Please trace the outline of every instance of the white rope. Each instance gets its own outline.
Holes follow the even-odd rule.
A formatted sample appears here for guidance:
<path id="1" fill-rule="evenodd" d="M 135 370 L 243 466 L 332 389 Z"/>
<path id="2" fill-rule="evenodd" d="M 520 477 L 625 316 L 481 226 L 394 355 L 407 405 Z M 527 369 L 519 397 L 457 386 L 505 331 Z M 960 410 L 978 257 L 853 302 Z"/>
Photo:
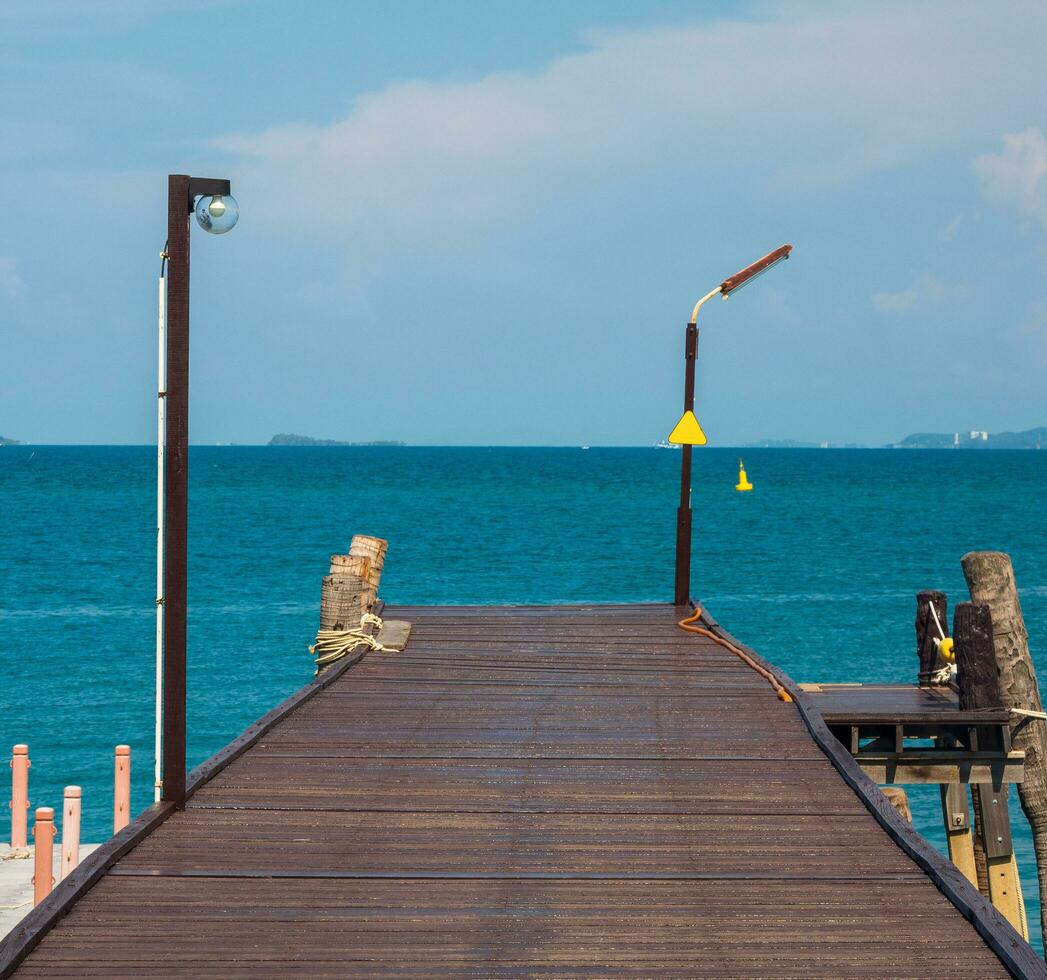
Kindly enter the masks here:
<path id="1" fill-rule="evenodd" d="M 933 673 L 930 678 L 930 683 L 938 685 L 950 683 L 956 677 L 956 668 L 955 664 L 948 664 Z"/>
<path id="2" fill-rule="evenodd" d="M 364 613 L 357 628 L 342 630 L 321 630 L 317 632 L 315 644 L 309 647 L 309 652 L 316 655 L 315 661 L 317 668 L 333 663 L 362 646 L 377 652 L 396 652 L 381 644 L 368 629 L 373 626 L 375 634 L 382 628 L 383 622 L 380 617 L 370 613 Z"/>
<path id="3" fill-rule="evenodd" d="M 940 640 L 945 640 L 946 636 L 939 619 L 934 603 L 933 601 L 928 603 L 929 607 L 931 613 L 940 636 Z"/>

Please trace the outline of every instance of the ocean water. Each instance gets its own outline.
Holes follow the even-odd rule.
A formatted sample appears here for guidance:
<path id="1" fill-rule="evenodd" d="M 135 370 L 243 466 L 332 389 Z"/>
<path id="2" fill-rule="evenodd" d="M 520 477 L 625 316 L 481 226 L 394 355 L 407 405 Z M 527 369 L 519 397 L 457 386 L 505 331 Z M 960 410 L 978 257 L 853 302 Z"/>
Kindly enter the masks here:
<path id="1" fill-rule="evenodd" d="M 193 447 L 190 455 L 189 762 L 198 764 L 313 675 L 307 647 L 317 626 L 320 586 L 331 552 L 344 551 L 352 533 L 374 533 L 391 541 L 381 592 L 392 603 L 546 603 L 588 601 L 665 601 L 671 597 L 679 454 L 658 449 Z M 1047 674 L 1047 452 L 749 450 L 744 454 L 754 493 L 736 494 L 737 451 L 704 448 L 695 453 L 693 594 L 731 631 L 800 681 L 912 682 L 915 678 L 914 595 L 921 588 L 942 588 L 954 603 L 968 598 L 958 559 L 969 549 L 998 549 L 1013 555 L 1033 655 Z M 112 751 L 122 741 L 133 748 L 133 811 L 149 804 L 152 792 L 155 537 L 154 450 L 148 447 L 40 447 L 0 448 L 0 751 L 21 740 L 30 743 L 32 804 L 59 806 L 66 783 L 84 787 L 84 840 L 102 840 L 111 832 Z M 1035 867 L 1028 828 L 1012 791 L 1012 820 L 1031 927 L 1040 943 Z M 910 788 L 917 828 L 944 850 L 937 789 Z"/>

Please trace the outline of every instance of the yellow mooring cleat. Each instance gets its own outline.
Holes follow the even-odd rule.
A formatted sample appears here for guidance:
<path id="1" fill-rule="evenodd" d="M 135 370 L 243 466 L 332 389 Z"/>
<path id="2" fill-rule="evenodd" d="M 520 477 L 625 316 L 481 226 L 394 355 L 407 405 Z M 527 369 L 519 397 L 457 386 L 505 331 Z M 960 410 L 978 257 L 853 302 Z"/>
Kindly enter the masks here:
<path id="1" fill-rule="evenodd" d="M 749 491 L 753 490 L 753 486 L 748 480 L 744 466 L 744 462 L 740 458 L 739 463 L 739 477 L 735 489 L 740 492 Z"/>

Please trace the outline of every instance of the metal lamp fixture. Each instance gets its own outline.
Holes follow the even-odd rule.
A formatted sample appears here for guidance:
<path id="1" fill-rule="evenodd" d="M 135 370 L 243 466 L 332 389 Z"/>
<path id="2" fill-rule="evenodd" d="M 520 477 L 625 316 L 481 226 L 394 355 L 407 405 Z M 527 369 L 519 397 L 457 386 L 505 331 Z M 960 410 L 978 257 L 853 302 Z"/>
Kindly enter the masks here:
<path id="1" fill-rule="evenodd" d="M 725 299 L 776 265 L 788 258 L 793 246 L 786 243 L 723 281 L 695 303 L 685 334 L 685 376 L 684 413 L 667 440 L 682 446 L 680 499 L 677 515 L 674 604 L 684 607 L 690 600 L 690 584 L 692 521 L 691 499 L 692 487 L 692 446 L 706 444 L 706 437 L 694 413 L 695 364 L 697 359 L 698 339 L 697 317 L 703 304 L 718 294 Z"/>

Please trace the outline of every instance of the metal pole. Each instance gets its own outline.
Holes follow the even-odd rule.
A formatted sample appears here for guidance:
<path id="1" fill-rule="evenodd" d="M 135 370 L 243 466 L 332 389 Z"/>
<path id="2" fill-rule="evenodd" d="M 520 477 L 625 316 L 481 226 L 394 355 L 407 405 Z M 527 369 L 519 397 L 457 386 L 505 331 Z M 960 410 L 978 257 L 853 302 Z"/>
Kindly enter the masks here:
<path id="1" fill-rule="evenodd" d="M 689 602 L 690 592 L 692 515 L 691 507 L 692 455 L 693 446 L 683 444 L 681 452 L 681 476 L 680 499 L 677 515 L 674 604 L 678 606 L 685 606 Z M 698 330 L 694 321 L 687 324 L 685 339 L 685 378 L 684 411 L 694 411 L 695 370 L 698 342 Z"/>
<path id="2" fill-rule="evenodd" d="M 166 248 L 161 263 L 161 273 L 158 283 L 158 349 L 157 456 L 157 553 L 156 576 L 155 701 L 154 754 L 154 802 L 159 802 L 162 785 L 162 720 L 164 605 L 164 485 L 166 406 L 166 280 L 164 273 L 166 266 Z"/>
<path id="3" fill-rule="evenodd" d="M 185 175 L 169 176 L 167 308 L 167 366 L 164 483 L 164 570 L 162 799 L 184 808 L 186 781 L 186 640 L 189 347 L 189 255 L 190 178 Z"/>

